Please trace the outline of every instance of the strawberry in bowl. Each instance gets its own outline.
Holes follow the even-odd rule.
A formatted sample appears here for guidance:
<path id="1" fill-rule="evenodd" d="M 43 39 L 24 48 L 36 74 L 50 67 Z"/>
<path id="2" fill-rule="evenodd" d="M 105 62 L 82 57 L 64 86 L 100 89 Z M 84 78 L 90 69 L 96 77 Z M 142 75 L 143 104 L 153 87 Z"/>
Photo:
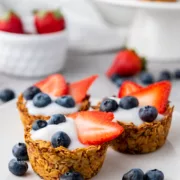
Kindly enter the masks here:
<path id="1" fill-rule="evenodd" d="M 90 105 L 89 98 L 90 96 L 87 94 L 88 90 L 97 77 L 97 75 L 94 75 L 76 82 L 67 83 L 65 78 L 60 74 L 54 74 L 44 79 L 32 86 L 26 89 L 19 97 L 17 102 L 17 106 L 22 122 L 25 127 L 32 124 L 35 120 L 39 119 L 48 120 L 51 115 L 56 114 L 62 114 L 66 115 L 74 113 L 79 111 L 88 110 Z"/>
<path id="2" fill-rule="evenodd" d="M 117 97 L 112 97 L 106 98 L 99 103 L 99 105 L 95 109 L 100 111 L 107 112 L 112 112 L 116 121 L 125 129 L 122 135 L 113 140 L 111 144 L 114 149 L 120 152 L 134 154 L 138 154 L 147 153 L 155 151 L 164 145 L 166 141 L 171 125 L 173 111 L 174 107 L 169 103 L 169 97 L 171 89 L 171 83 L 168 81 L 163 81 L 152 84 L 146 87 L 143 87 L 131 81 L 127 81 L 122 84 Z"/>

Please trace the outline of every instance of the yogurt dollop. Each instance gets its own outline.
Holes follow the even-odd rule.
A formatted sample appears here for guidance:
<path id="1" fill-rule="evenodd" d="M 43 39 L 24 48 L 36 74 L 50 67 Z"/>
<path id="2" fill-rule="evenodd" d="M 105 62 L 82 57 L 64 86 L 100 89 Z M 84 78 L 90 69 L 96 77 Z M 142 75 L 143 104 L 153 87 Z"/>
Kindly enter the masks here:
<path id="1" fill-rule="evenodd" d="M 32 130 L 31 133 L 31 138 L 34 140 L 41 140 L 51 142 L 51 139 L 53 135 L 57 132 L 62 131 L 66 133 L 69 137 L 71 140 L 71 142 L 68 148 L 69 150 L 73 150 L 77 148 L 81 148 L 86 146 L 80 142 L 78 138 L 76 129 L 75 124 L 73 119 L 69 118 L 66 117 L 66 122 L 61 123 L 56 125 L 48 125 L 45 127 L 36 131 Z"/>
<path id="2" fill-rule="evenodd" d="M 128 123 L 132 123 L 131 122 L 138 126 L 142 124 L 143 123 L 145 122 L 141 120 L 139 116 L 139 111 L 141 107 L 136 107 L 131 109 L 125 110 L 127 109 L 123 109 L 119 107 L 116 111 L 113 112 L 115 119 L 116 120 Z M 158 114 L 157 119 L 156 117 L 155 121 L 162 120 L 162 119 L 164 116 L 160 114 Z M 115 100 L 119 105 L 119 103 L 121 99 L 116 97 L 111 97 L 109 98 Z"/>

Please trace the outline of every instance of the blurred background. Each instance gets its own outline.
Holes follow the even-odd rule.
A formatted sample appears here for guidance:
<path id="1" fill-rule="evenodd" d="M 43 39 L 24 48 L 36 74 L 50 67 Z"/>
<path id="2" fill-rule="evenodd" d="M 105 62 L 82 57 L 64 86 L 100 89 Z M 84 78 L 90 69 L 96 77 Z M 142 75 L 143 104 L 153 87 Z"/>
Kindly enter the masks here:
<path id="1" fill-rule="evenodd" d="M 136 0 L 111 0 L 50 0 L 0 0 L 0 14 L 2 18 L 8 11 L 13 10 L 21 20 L 23 25 L 23 33 L 11 33 L 1 30 L 5 26 L 1 17 L 0 22 L 0 89 L 10 88 L 14 91 L 16 95 L 23 91 L 27 87 L 33 84 L 49 74 L 60 72 L 70 81 L 76 80 L 95 73 L 97 73 L 101 76 L 91 89 L 93 96 L 100 97 L 111 95 L 117 93 L 121 83 L 115 83 L 109 80 L 104 74 L 110 66 L 117 54 L 125 47 L 133 49 L 141 56 L 146 58 L 148 66 L 148 72 L 153 75 L 154 81 L 158 80 L 164 71 L 168 72 L 171 78 L 163 77 L 164 79 L 173 80 L 173 91 L 179 87 L 177 78 L 175 78 L 176 70 L 178 74 L 180 54 L 179 47 L 180 37 L 179 10 L 179 6 L 178 2 L 167 3 L 161 2 L 154 4 L 156 2 L 144 2 Z M 35 24 L 35 14 L 32 13 L 36 10 L 56 10 L 60 9 L 66 24 L 64 29 L 59 30 L 59 32 L 51 33 L 43 33 L 38 32 L 37 24 Z M 179 98 L 175 97 L 172 92 L 172 99 L 178 107 Z M 133 80 L 143 83 L 136 75 Z M 103 92 L 99 91 L 100 88 L 106 89 Z M 123 76 L 119 82 L 125 81 Z"/>

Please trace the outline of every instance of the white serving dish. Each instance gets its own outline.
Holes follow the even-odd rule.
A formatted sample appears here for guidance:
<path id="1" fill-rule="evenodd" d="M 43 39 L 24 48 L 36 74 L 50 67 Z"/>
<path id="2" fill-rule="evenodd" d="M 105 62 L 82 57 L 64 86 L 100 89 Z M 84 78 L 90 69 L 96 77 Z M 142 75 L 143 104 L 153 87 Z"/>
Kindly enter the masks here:
<path id="1" fill-rule="evenodd" d="M 119 16 L 111 16 L 112 12 L 113 14 L 112 8 L 120 13 L 121 9 L 124 8 L 131 10 L 132 9 L 137 10 L 133 21 L 132 26 L 127 39 L 127 47 L 136 49 L 139 54 L 143 56 L 152 61 L 165 61 L 180 60 L 180 23 L 179 19 L 180 15 L 180 2 L 175 3 L 155 2 L 149 2 L 130 0 L 92 0 L 100 6 L 107 6 L 105 13 L 102 13 L 102 15 L 106 14 L 116 25 L 120 26 L 119 20 Z"/>
<path id="2" fill-rule="evenodd" d="M 62 31 L 54 33 L 40 35 L 36 34 L 29 34 L 31 35 L 23 34 L 16 34 L 4 32 L 0 31 L 0 71 L 4 73 L 17 76 L 32 77 L 44 76 L 53 73 L 60 71 L 64 66 L 65 61 L 68 48 L 68 37 L 67 30 Z"/>

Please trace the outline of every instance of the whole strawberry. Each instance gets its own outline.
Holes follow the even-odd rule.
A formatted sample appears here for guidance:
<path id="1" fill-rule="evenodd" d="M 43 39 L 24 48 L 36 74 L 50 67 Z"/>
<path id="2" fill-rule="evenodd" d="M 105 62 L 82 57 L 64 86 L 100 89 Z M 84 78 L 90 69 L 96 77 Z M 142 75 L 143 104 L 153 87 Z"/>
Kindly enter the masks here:
<path id="1" fill-rule="evenodd" d="M 144 67 L 144 61 L 132 50 L 127 49 L 120 51 L 117 55 L 114 61 L 111 66 L 106 73 L 107 76 L 110 77 L 115 74 L 117 74 L 121 76 L 132 76 L 140 72 Z"/>
<path id="2" fill-rule="evenodd" d="M 60 10 L 50 11 L 46 11 L 42 10 L 44 11 L 37 11 L 35 12 L 34 21 L 36 29 L 39 34 L 51 33 L 60 31 L 64 29 L 65 29 L 65 21 L 63 16 Z"/>
<path id="3" fill-rule="evenodd" d="M 17 14 L 16 15 L 13 11 L 9 11 L 5 13 L 4 16 L 3 15 L 0 19 L 0 31 L 4 31 L 14 33 L 24 33 L 23 28 L 22 22 L 20 18 L 19 18 Z"/>

